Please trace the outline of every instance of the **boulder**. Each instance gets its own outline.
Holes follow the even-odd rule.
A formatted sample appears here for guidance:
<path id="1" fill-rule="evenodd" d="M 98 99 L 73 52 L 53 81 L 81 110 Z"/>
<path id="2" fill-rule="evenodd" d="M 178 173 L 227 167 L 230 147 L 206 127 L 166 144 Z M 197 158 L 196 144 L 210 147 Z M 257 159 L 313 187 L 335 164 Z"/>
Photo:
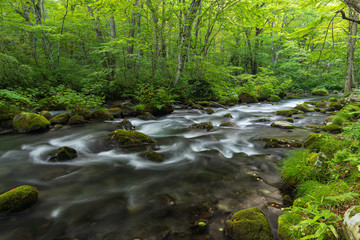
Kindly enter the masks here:
<path id="1" fill-rule="evenodd" d="M 303 112 L 314 112 L 314 110 L 308 106 L 308 105 L 304 103 L 305 104 L 300 104 L 294 107 L 294 109 L 296 109 Z"/>
<path id="2" fill-rule="evenodd" d="M 235 123 L 231 122 L 223 122 L 225 123 L 221 123 L 220 126 L 225 127 L 238 127 Z"/>
<path id="3" fill-rule="evenodd" d="M 297 109 L 293 109 L 295 108 L 291 109 L 291 112 L 294 114 L 303 114 L 304 112 Z"/>
<path id="4" fill-rule="evenodd" d="M 123 120 L 117 124 L 117 126 L 119 129 L 126 130 L 134 130 L 135 128 L 132 124 L 128 119 L 125 119 Z"/>
<path id="5" fill-rule="evenodd" d="M 49 120 L 53 117 L 51 113 L 45 110 L 43 111 L 42 111 L 39 113 L 40 115 L 45 117 L 45 118 Z"/>
<path id="6" fill-rule="evenodd" d="M 262 210 L 256 207 L 240 211 L 234 214 L 231 220 L 227 220 L 225 226 L 225 234 L 229 239 L 238 240 L 272 240 L 273 238 L 272 232 L 269 224 Z"/>
<path id="7" fill-rule="evenodd" d="M 34 187 L 28 185 L 24 185 L 19 187 L 18 187 L 4 193 L 0 195 L 0 214 L 5 215 L 21 211 L 31 206 L 37 201 L 38 197 L 38 190 Z"/>
<path id="8" fill-rule="evenodd" d="M 278 110 L 280 111 L 276 111 L 276 115 L 278 115 L 290 117 L 294 114 L 293 113 L 291 110 Z"/>
<path id="9" fill-rule="evenodd" d="M 49 155 L 47 161 L 54 162 L 61 162 L 73 159 L 77 157 L 78 155 L 76 150 L 72 148 L 65 146 L 63 146 L 49 153 Z"/>
<path id="10" fill-rule="evenodd" d="M 337 102 L 337 99 L 333 97 L 328 100 L 330 102 Z"/>
<path id="11" fill-rule="evenodd" d="M 322 146 L 323 140 L 326 136 L 325 136 L 321 134 L 309 134 L 305 142 L 304 143 L 304 147 L 316 152 L 320 150 L 321 146 Z"/>
<path id="12" fill-rule="evenodd" d="M 243 93 L 238 96 L 241 103 L 258 103 L 258 101 L 256 97 L 251 95 L 248 93 Z"/>
<path id="13" fill-rule="evenodd" d="M 95 110 L 92 114 L 91 112 L 90 119 L 97 120 L 114 120 L 114 116 L 110 113 L 106 110 L 108 109 L 97 109 L 99 110 Z"/>
<path id="14" fill-rule="evenodd" d="M 13 125 L 16 130 L 22 133 L 37 131 L 48 129 L 50 126 L 50 122 L 44 117 L 40 115 L 34 113 L 22 112 L 14 117 L 13 121 Z"/>
<path id="15" fill-rule="evenodd" d="M 114 116 L 116 118 L 121 118 L 122 110 L 121 108 L 110 108 L 109 107 L 108 112 Z"/>
<path id="16" fill-rule="evenodd" d="M 152 114 L 148 112 L 145 112 L 141 114 L 136 117 L 143 120 L 156 120 L 156 117 L 152 115 Z"/>
<path id="17" fill-rule="evenodd" d="M 330 102 L 317 102 L 315 106 L 319 108 L 324 108 L 330 106 Z"/>
<path id="18" fill-rule="evenodd" d="M 50 123 L 53 125 L 57 124 L 61 124 L 63 125 L 67 124 L 70 118 L 70 115 L 67 113 L 61 113 L 63 114 L 59 114 L 50 119 Z"/>
<path id="19" fill-rule="evenodd" d="M 155 162 L 159 163 L 163 162 L 163 155 L 154 151 L 147 151 L 142 154 L 142 155 L 149 160 Z"/>
<path id="20" fill-rule="evenodd" d="M 147 135 L 143 133 L 132 130 L 128 130 L 118 129 L 108 134 L 108 137 L 117 144 L 117 146 L 125 148 L 139 147 L 143 147 L 152 149 L 156 149 L 157 148 L 156 141 Z"/>
<path id="21" fill-rule="evenodd" d="M 345 98 L 341 101 L 348 103 L 355 103 L 360 102 L 360 97 L 355 94 L 352 94 L 346 98 Z"/>
<path id="22" fill-rule="evenodd" d="M 269 122 L 272 120 L 264 118 L 260 118 L 260 119 L 255 120 L 255 122 Z"/>
<path id="23" fill-rule="evenodd" d="M 343 226 L 343 230 L 346 240 L 356 240 L 360 239 L 360 230 L 359 232 L 360 226 L 360 205 L 356 205 L 351 207 L 346 211 L 344 215 Z"/>
<path id="24" fill-rule="evenodd" d="M 233 118 L 233 116 L 229 113 L 227 114 L 226 114 L 222 117 L 227 118 Z"/>
<path id="25" fill-rule="evenodd" d="M 197 124 L 193 124 L 188 127 L 188 128 L 193 129 L 207 129 L 205 130 L 210 131 L 212 130 L 214 126 L 213 126 L 212 122 L 204 122 Z"/>
<path id="26" fill-rule="evenodd" d="M 68 124 L 72 125 L 70 124 L 80 124 L 85 122 L 85 120 L 83 116 L 78 114 L 73 116 L 69 119 Z"/>
<path id="27" fill-rule="evenodd" d="M 322 127 L 322 130 L 326 132 L 332 133 L 333 134 L 337 134 L 342 132 L 343 131 L 341 126 L 336 124 L 330 123 L 332 124 L 329 124 L 325 126 Z"/>
<path id="28" fill-rule="evenodd" d="M 271 126 L 272 127 L 280 128 L 285 129 L 293 129 L 294 127 L 293 125 L 287 122 L 281 121 L 276 121 L 272 123 Z"/>
<path id="29" fill-rule="evenodd" d="M 207 109 L 203 109 L 208 113 L 206 114 L 213 114 L 214 112 L 214 110 L 210 108 L 205 108 Z"/>
<path id="30" fill-rule="evenodd" d="M 219 103 L 215 102 L 211 102 L 209 105 L 209 107 L 216 108 L 222 108 L 227 109 L 227 107 Z"/>
<path id="31" fill-rule="evenodd" d="M 282 121 L 291 122 L 289 123 L 294 123 L 294 119 L 292 118 L 284 118 L 286 119 L 282 119 Z"/>
<path id="32" fill-rule="evenodd" d="M 193 104 L 191 107 L 191 108 L 200 110 L 204 110 L 204 107 L 202 105 L 198 104 Z"/>
<path id="33" fill-rule="evenodd" d="M 264 148 L 281 148 L 298 147 L 302 147 L 302 143 L 299 141 L 294 139 L 276 138 L 260 138 L 259 140 L 267 142 Z"/>
<path id="34" fill-rule="evenodd" d="M 270 102 L 281 102 L 281 98 L 279 96 L 275 95 L 271 95 L 267 100 Z"/>

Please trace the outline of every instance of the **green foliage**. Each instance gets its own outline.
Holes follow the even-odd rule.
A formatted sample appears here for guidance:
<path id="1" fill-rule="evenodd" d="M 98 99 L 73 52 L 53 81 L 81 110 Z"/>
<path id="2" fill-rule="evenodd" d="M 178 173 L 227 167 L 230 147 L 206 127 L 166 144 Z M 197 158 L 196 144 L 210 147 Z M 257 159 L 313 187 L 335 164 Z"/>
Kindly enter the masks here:
<path id="1" fill-rule="evenodd" d="M 153 108 L 162 109 L 164 106 L 173 104 L 177 95 L 172 94 L 167 90 L 166 89 L 161 87 L 157 89 L 154 89 L 153 85 L 147 84 L 146 85 L 142 85 L 138 87 L 137 94 L 137 99 L 140 103 L 145 105 L 146 107 Z M 137 110 L 139 110 L 144 107 L 138 105 Z"/>
<path id="2" fill-rule="evenodd" d="M 28 86 L 31 84 L 32 76 L 32 67 L 29 67 L 31 66 L 25 64 L 21 64 L 16 57 L 2 53 L 0 51 L 0 79 L 2 79 L 0 82 L 0 88 L 13 87 L 17 85 L 20 86 Z"/>

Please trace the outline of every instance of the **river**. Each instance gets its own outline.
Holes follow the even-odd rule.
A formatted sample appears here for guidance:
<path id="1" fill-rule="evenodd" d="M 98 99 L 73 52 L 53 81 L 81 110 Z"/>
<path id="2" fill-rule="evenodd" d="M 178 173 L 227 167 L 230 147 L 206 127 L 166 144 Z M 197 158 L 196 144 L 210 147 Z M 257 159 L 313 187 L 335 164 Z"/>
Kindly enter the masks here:
<path id="1" fill-rule="evenodd" d="M 111 121 L 73 126 L 65 126 L 61 129 L 35 134 L 12 134 L 0 136 L 0 191 L 4 192 L 17 186 L 26 184 L 34 186 L 39 189 L 39 201 L 29 209 L 13 215 L 0 218 L 0 240 L 38 239 L 42 240 L 57 239 L 103 240 L 154 239 L 226 239 L 223 235 L 224 221 L 237 211 L 245 208 L 258 206 L 263 210 L 270 221 L 274 236 L 276 238 L 277 218 L 281 213 L 280 209 L 265 205 L 270 202 L 282 203 L 282 196 L 279 188 L 282 184 L 279 169 L 281 159 L 289 149 L 264 149 L 264 142 L 257 140 L 262 137 L 283 137 L 303 141 L 310 132 L 305 125 L 321 125 L 326 115 L 316 112 L 304 114 L 304 119 L 295 119 L 295 129 L 290 131 L 271 127 L 269 122 L 254 122 L 260 118 L 266 118 L 272 121 L 284 118 L 274 114 L 278 110 L 290 109 L 298 104 L 311 99 L 285 100 L 277 104 L 254 104 L 233 106 L 228 109 L 214 108 L 215 113 L 210 115 L 201 110 L 176 108 L 173 113 L 155 120 L 145 121 L 137 119 L 129 119 L 138 131 L 145 133 L 157 140 L 160 147 L 158 151 L 164 155 L 164 163 L 155 163 L 143 158 L 140 151 L 133 149 L 113 149 L 104 142 L 104 135 L 116 129 L 115 124 L 123 119 Z M 47 152 L 62 146 L 75 147 L 79 155 L 76 159 L 62 163 L 45 162 Z M 211 121 L 215 127 L 211 132 L 198 129 L 187 129 L 190 124 Z M 236 123 L 237 127 L 219 127 L 220 124 L 229 121 Z M 197 227 L 199 220 L 206 223 L 204 230 Z M 222 117 L 228 113 L 232 115 L 232 119 Z"/>

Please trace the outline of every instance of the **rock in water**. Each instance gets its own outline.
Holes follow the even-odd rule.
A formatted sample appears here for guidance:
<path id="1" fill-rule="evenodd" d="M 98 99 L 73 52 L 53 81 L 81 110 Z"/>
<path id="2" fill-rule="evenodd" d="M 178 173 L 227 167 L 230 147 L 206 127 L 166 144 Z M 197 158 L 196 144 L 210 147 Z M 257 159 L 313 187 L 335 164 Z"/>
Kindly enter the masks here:
<path id="1" fill-rule="evenodd" d="M 272 240 L 273 237 L 270 226 L 262 210 L 256 207 L 240 211 L 234 214 L 231 220 L 226 220 L 225 231 L 225 235 L 231 239 L 238 240 Z"/>
<path id="2" fill-rule="evenodd" d="M 132 124 L 128 119 L 124 119 L 123 121 L 119 122 L 117 126 L 119 129 L 126 130 L 134 130 L 135 128 Z"/>
<path id="3" fill-rule="evenodd" d="M 118 146 L 121 147 L 127 148 L 136 147 L 143 147 L 155 149 L 157 148 L 156 141 L 147 135 L 143 133 L 132 130 L 128 130 L 118 129 L 108 134 L 111 140 L 115 141 Z"/>
<path id="4" fill-rule="evenodd" d="M 50 122 L 44 117 L 40 115 L 34 113 L 22 112 L 14 117 L 13 121 L 13 125 L 16 130 L 22 133 L 37 131 L 47 129 L 50 127 Z"/>
<path id="5" fill-rule="evenodd" d="M 43 111 L 41 111 L 40 114 L 41 115 L 45 117 L 45 118 L 49 120 L 53 117 L 51 113 L 45 110 Z"/>
<path id="6" fill-rule="evenodd" d="M 276 121 L 272 123 L 271 126 L 271 127 L 275 127 L 285 129 L 293 129 L 294 127 L 293 125 L 287 122 L 281 121 Z"/>
<path id="7" fill-rule="evenodd" d="M 210 131 L 212 130 L 214 126 L 213 126 L 212 122 L 202 122 L 198 124 L 193 124 L 188 127 L 188 128 L 193 129 L 207 129 L 205 130 Z"/>
<path id="8" fill-rule="evenodd" d="M 346 211 L 344 216 L 343 227 L 345 238 L 348 240 L 356 240 L 360 239 L 360 230 L 359 232 L 360 226 L 360 206 L 358 205 L 350 207 L 347 211 Z"/>
<path id="9" fill-rule="evenodd" d="M 247 93 L 243 93 L 238 96 L 240 101 L 242 102 L 240 103 L 258 103 L 258 102 L 257 98 Z"/>
<path id="10" fill-rule="evenodd" d="M 80 124 L 85 122 L 84 117 L 82 115 L 78 115 L 78 114 L 73 116 L 69 119 L 68 124 L 72 125 L 70 124 Z"/>
<path id="11" fill-rule="evenodd" d="M 31 206 L 37 201 L 38 197 L 38 190 L 34 187 L 28 185 L 24 185 L 19 187 L 18 187 L 2 194 L 0 196 L 0 214 L 9 214 L 21 211 Z"/>
<path id="12" fill-rule="evenodd" d="M 159 153 L 152 151 L 147 151 L 141 155 L 145 156 L 144 157 L 151 161 L 159 163 L 163 162 L 163 155 Z"/>
<path id="13" fill-rule="evenodd" d="M 67 113 L 64 113 L 57 115 L 50 119 L 51 124 L 55 125 L 56 124 L 60 124 L 64 125 L 67 124 L 70 118 L 70 115 Z"/>
<path id="14" fill-rule="evenodd" d="M 76 158 L 78 155 L 76 150 L 72 148 L 65 146 L 64 146 L 55 150 L 49 154 L 49 156 L 48 161 L 55 162 L 60 162 L 70 160 Z"/>

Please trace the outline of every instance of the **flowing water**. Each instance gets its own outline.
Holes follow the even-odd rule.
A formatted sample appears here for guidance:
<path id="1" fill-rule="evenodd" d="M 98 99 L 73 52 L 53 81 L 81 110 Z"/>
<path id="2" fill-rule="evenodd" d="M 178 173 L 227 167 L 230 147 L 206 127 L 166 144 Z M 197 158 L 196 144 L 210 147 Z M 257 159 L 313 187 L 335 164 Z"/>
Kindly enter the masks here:
<path id="1" fill-rule="evenodd" d="M 160 147 L 158 151 L 164 155 L 164 163 L 155 163 L 145 159 L 141 155 L 142 151 L 135 149 L 113 149 L 104 143 L 104 135 L 117 128 L 114 123 L 122 120 L 73 126 L 38 134 L 16 134 L 0 136 L 0 191 L 6 191 L 20 185 L 28 184 L 37 187 L 39 191 L 39 201 L 32 207 L 17 214 L 0 218 L 0 239 L 19 240 L 39 239 L 43 240 L 56 239 L 104 240 L 129 239 L 225 239 L 221 230 L 224 226 L 224 222 L 235 212 L 244 208 L 257 206 L 263 209 L 270 222 L 275 237 L 278 217 L 282 210 L 265 205 L 270 202 L 282 203 L 279 189 L 281 182 L 278 166 L 287 149 L 264 149 L 264 142 L 257 140 L 262 137 L 281 137 L 302 140 L 309 134 L 309 130 L 300 126 L 322 124 L 326 115 L 319 113 L 307 113 L 304 119 L 296 119 L 294 125 L 300 127 L 291 131 L 270 127 L 270 122 L 260 123 L 254 121 L 259 118 L 268 118 L 272 121 L 283 118 L 275 115 L 275 111 L 289 109 L 307 100 L 288 100 L 275 105 L 265 104 L 238 105 L 228 109 L 214 108 L 215 114 L 209 115 L 200 110 L 176 108 L 173 114 L 151 121 L 130 119 L 136 130 L 147 134 L 156 139 Z M 78 158 L 64 163 L 52 163 L 44 161 L 48 152 L 62 146 L 74 147 L 78 152 Z M 190 124 L 211 121 L 215 127 L 213 131 L 194 129 L 187 129 Z M 205 234 L 195 226 L 200 221 L 207 222 Z M 220 127 L 221 122 L 233 121 L 239 127 Z M 228 112 L 234 119 L 223 118 Z"/>

